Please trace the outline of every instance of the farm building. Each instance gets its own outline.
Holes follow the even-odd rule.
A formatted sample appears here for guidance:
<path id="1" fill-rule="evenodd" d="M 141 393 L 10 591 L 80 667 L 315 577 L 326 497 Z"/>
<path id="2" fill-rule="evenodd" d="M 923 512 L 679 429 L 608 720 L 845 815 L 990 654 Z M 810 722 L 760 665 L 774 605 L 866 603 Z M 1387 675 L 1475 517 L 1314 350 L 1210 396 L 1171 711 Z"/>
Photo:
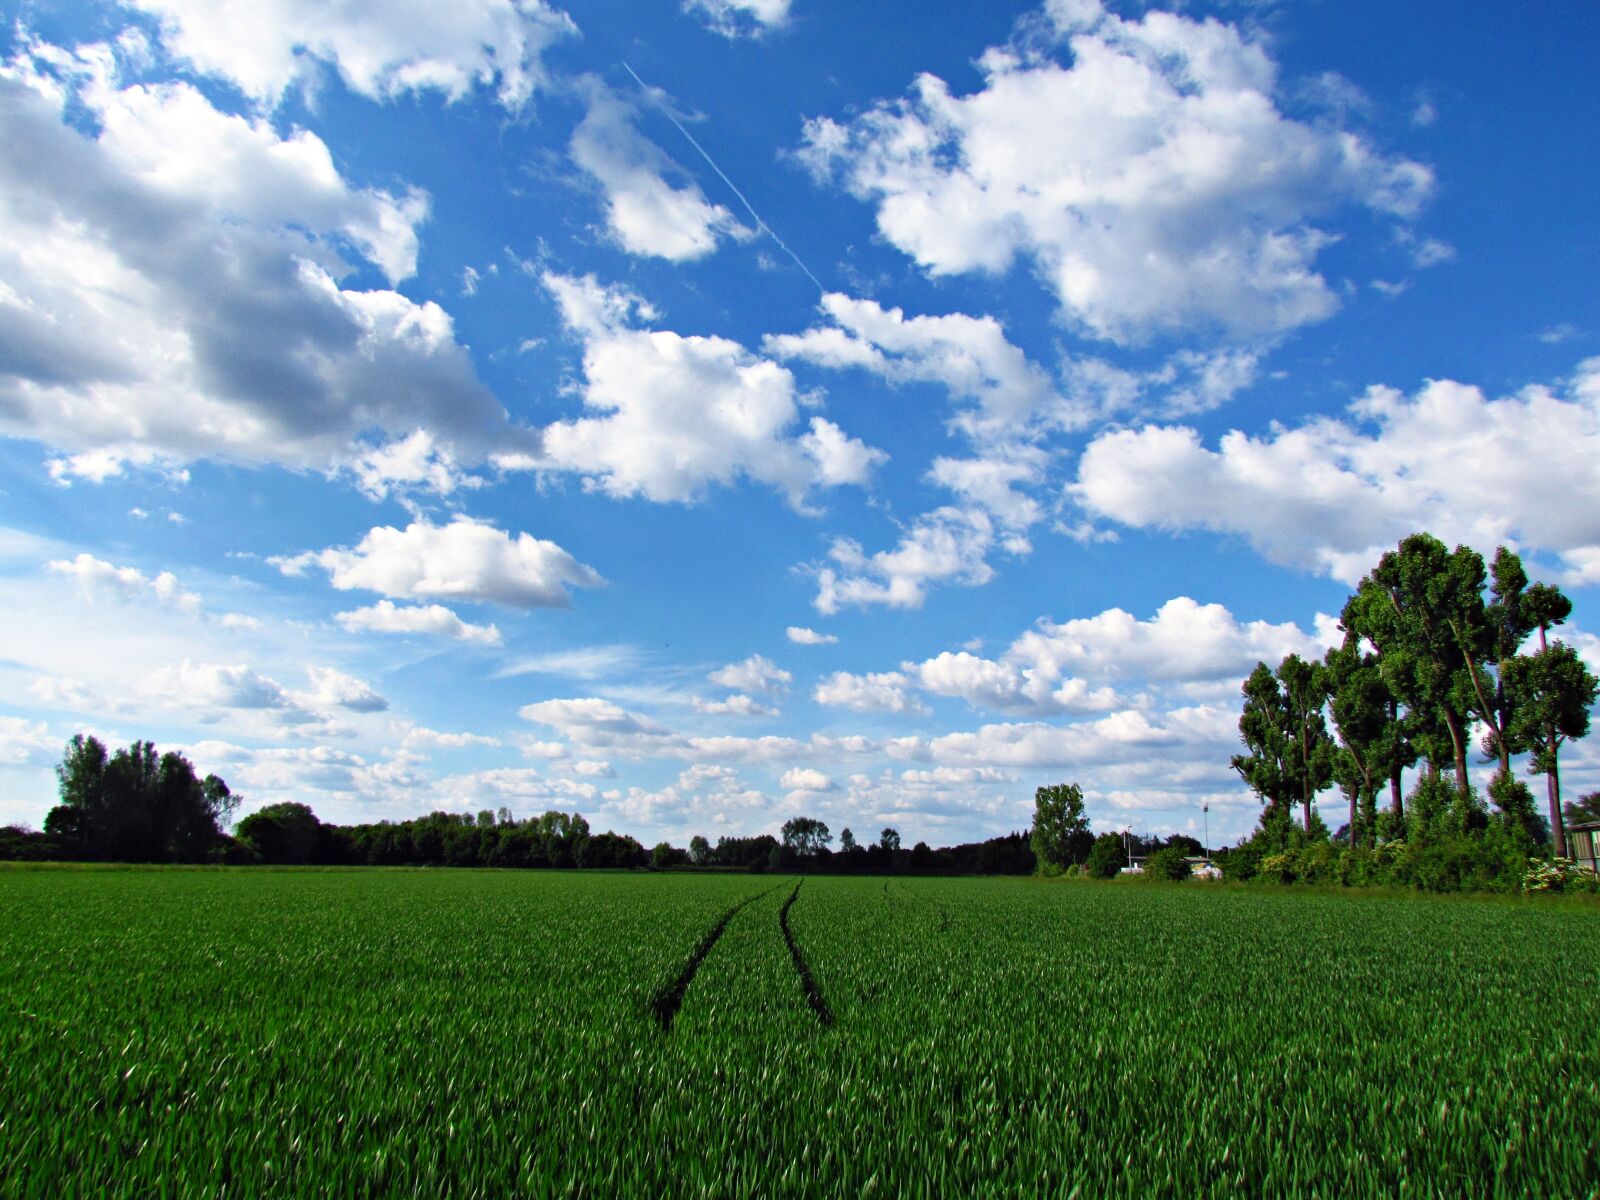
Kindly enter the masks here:
<path id="1" fill-rule="evenodd" d="M 1566 830 L 1568 854 L 1578 864 L 1600 873 L 1600 844 L 1600 822 L 1584 822 L 1567 826 Z"/>

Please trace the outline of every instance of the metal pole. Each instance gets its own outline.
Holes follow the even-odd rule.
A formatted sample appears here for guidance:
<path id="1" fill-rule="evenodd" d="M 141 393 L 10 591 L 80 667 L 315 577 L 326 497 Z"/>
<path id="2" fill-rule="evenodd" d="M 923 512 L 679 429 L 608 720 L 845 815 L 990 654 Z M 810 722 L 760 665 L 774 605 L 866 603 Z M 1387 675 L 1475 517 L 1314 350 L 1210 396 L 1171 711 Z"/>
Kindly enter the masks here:
<path id="1" fill-rule="evenodd" d="M 1203 808 L 1204 831 L 1206 840 L 1205 849 L 1205 857 L 1208 863 L 1210 862 L 1209 849 L 1209 842 L 1208 821 L 1209 803 L 1204 803 Z"/>

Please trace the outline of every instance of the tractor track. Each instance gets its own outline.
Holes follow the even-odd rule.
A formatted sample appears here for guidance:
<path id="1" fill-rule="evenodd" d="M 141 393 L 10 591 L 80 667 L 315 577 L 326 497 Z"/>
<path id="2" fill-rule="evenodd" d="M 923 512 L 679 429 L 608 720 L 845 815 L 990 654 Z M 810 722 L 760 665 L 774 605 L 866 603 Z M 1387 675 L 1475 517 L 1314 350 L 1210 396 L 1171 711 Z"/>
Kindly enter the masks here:
<path id="1" fill-rule="evenodd" d="M 674 979 L 656 989 L 649 998 L 649 1009 L 664 1033 L 670 1031 L 672 1022 L 683 1002 L 686 992 L 699 968 L 730 922 L 742 909 L 776 890 L 781 884 L 745 898 L 731 907 L 703 935 Z"/>
<path id="2" fill-rule="evenodd" d="M 804 881 L 801 881 L 780 908 L 779 917 L 780 926 L 807 1001 L 823 1027 L 831 1027 L 835 1021 L 835 1016 L 828 1005 L 794 936 L 789 923 L 789 910 L 794 905 Z"/>

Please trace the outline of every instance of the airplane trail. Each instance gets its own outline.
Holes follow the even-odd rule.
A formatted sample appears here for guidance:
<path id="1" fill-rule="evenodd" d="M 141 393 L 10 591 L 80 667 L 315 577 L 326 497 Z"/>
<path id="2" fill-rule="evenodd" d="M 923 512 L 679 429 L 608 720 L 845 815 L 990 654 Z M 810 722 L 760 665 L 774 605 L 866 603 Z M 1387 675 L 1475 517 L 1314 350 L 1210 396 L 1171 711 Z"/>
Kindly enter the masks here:
<path id="1" fill-rule="evenodd" d="M 764 220 L 740 190 L 671 110 L 659 98 L 657 91 L 645 83 L 625 60 L 621 64 L 649 99 L 679 131 L 736 196 L 755 222 L 759 233 L 764 231 L 787 254 L 824 296 L 828 291 L 801 259 Z"/>

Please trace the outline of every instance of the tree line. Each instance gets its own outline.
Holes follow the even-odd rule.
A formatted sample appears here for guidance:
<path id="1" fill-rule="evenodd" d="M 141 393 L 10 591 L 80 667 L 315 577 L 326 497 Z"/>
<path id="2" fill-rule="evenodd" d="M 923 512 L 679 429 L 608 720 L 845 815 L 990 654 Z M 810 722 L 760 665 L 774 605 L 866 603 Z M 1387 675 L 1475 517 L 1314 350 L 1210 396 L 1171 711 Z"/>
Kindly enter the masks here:
<path id="1" fill-rule="evenodd" d="M 60 799 L 37 834 L 14 826 L 0 828 L 0 859 L 247 865 L 406 866 L 584 869 L 698 869 L 812 871 L 838 873 L 1031 874 L 1036 862 L 1025 833 L 935 849 L 922 842 L 906 850 L 896 829 L 884 828 L 876 842 L 862 845 L 846 827 L 835 852 L 827 824 L 801 815 L 785 823 L 780 836 L 692 838 L 685 849 L 663 841 L 650 849 L 631 836 L 610 831 L 595 834 L 582 814 L 553 811 L 519 821 L 507 807 L 470 813 L 435 812 L 409 820 L 342 825 L 321 821 L 309 806 L 294 801 L 270 804 L 241 818 L 231 835 L 224 828 L 241 801 L 216 774 L 198 778 L 191 763 L 178 752 L 159 754 L 147 740 L 110 753 L 96 737 L 79 734 L 69 742 L 57 772 Z"/>
<path id="2" fill-rule="evenodd" d="M 1253 837 L 1219 859 L 1234 878 L 1261 873 L 1282 877 L 1406 883 L 1436 889 L 1503 886 L 1523 880 L 1535 855 L 1567 856 L 1564 820 L 1586 817 L 1589 800 L 1563 805 L 1559 759 L 1566 744 L 1587 735 L 1599 685 L 1575 649 L 1552 634 L 1571 616 L 1572 602 L 1555 586 L 1530 581 L 1519 555 L 1502 546 L 1488 565 L 1477 551 L 1418 532 L 1382 556 L 1341 609 L 1342 642 L 1316 661 L 1289 654 L 1274 668 L 1259 662 L 1244 683 L 1239 730 L 1244 749 L 1230 764 L 1264 803 Z M 1331 835 L 1313 807 L 1316 796 L 1332 786 L 1343 792 L 1347 819 Z M 1544 814 L 1512 761 L 1522 757 L 1528 774 L 1545 776 Z"/>

